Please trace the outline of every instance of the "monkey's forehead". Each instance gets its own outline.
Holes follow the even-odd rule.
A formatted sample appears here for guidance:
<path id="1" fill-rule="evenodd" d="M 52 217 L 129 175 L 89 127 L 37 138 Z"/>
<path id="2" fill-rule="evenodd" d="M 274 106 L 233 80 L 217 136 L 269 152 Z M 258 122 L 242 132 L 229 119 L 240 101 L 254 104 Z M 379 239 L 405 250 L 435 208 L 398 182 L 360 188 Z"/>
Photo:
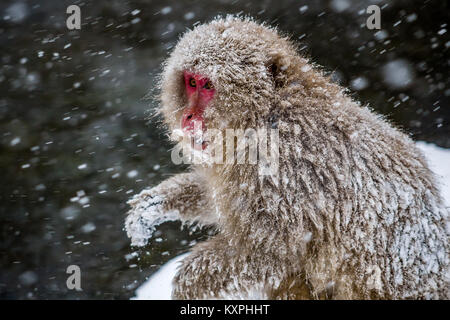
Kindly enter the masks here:
<path id="1" fill-rule="evenodd" d="M 179 41 L 167 62 L 166 69 L 170 72 L 187 70 L 194 73 L 198 73 L 207 75 L 213 80 L 218 80 L 222 76 L 229 77 L 238 75 L 247 66 L 261 68 L 268 59 L 270 47 L 274 45 L 274 41 L 280 38 L 275 30 L 257 23 L 249 18 L 244 19 L 233 17 L 228 17 L 224 19 L 217 19 L 207 24 L 201 25 L 192 30 L 185 33 Z"/>

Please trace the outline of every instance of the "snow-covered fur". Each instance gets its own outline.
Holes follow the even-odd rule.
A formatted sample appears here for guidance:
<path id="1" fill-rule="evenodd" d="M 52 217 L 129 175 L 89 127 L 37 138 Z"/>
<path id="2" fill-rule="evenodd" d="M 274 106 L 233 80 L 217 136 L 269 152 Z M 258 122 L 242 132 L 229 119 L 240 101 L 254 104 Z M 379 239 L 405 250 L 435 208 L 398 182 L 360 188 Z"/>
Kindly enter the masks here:
<path id="1" fill-rule="evenodd" d="M 279 177 L 258 175 L 258 165 L 244 164 L 217 164 L 192 167 L 191 172 L 172 178 L 134 198 L 130 217 L 136 217 L 139 204 L 150 197 L 161 197 L 160 211 L 177 209 L 181 220 L 202 222 L 216 225 L 218 233 L 207 241 L 195 246 L 180 268 L 174 281 L 173 298 L 205 298 L 246 297 L 256 290 L 263 293 L 261 297 L 276 299 L 332 298 L 337 299 L 448 299 L 448 209 L 444 208 L 435 179 L 422 154 L 409 137 L 394 128 L 380 117 L 347 96 L 342 88 L 335 84 L 298 52 L 295 44 L 272 28 L 248 18 L 227 17 L 216 19 L 184 34 L 165 64 L 161 82 L 161 113 L 170 130 L 179 129 L 182 111 L 186 103 L 182 71 L 186 70 L 208 76 L 216 89 L 215 99 L 204 115 L 207 128 L 279 128 Z M 127 231 L 131 237 L 137 220 L 128 218 Z"/>

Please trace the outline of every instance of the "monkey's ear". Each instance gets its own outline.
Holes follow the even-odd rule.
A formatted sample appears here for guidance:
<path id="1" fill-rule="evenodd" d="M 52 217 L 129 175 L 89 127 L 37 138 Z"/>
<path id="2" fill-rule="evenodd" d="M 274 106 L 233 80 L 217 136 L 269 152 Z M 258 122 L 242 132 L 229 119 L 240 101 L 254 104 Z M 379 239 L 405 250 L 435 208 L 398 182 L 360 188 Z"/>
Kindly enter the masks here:
<path id="1" fill-rule="evenodd" d="M 282 59 L 277 55 L 275 55 L 268 64 L 267 69 L 269 74 L 273 80 L 273 81 L 275 88 L 278 88 L 283 87 L 284 83 L 285 75 L 285 67 L 283 63 L 282 65 Z"/>

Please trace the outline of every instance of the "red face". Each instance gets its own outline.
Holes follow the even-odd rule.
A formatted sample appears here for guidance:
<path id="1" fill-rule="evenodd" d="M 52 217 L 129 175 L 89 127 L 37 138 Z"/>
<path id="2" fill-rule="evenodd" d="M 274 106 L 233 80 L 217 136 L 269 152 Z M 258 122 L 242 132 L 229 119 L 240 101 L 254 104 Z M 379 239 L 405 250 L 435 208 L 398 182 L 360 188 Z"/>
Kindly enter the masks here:
<path id="1" fill-rule="evenodd" d="M 184 74 L 185 87 L 188 103 L 184 110 L 181 121 L 181 127 L 183 132 L 193 136 L 194 132 L 194 125 L 197 121 L 197 126 L 201 125 L 202 130 L 205 131 L 206 129 L 204 122 L 204 118 L 203 114 L 209 103 L 214 98 L 215 90 L 211 81 L 205 76 L 195 74 L 185 71 Z"/>

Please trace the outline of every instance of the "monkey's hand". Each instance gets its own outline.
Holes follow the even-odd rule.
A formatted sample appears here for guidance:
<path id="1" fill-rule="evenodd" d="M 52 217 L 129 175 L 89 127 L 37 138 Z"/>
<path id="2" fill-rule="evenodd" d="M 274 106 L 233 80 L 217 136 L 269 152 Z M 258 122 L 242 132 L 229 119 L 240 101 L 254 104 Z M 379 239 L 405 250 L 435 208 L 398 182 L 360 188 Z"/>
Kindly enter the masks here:
<path id="1" fill-rule="evenodd" d="M 152 235 L 155 230 L 156 226 L 168 221 L 179 220 L 179 213 L 175 210 L 164 210 L 163 202 L 163 198 L 157 194 L 157 187 L 150 189 L 144 190 L 139 194 L 134 196 L 128 203 L 132 208 L 125 221 L 125 227 L 128 237 L 131 238 L 133 246 L 143 246 L 147 244 L 148 240 Z"/>
<path id="2" fill-rule="evenodd" d="M 203 181 L 193 172 L 176 175 L 164 181 L 156 187 L 150 189 L 146 189 L 132 198 L 128 203 L 131 207 L 125 222 L 125 227 L 127 234 L 131 239 L 134 246 L 143 246 L 147 244 L 149 238 L 151 237 L 157 226 L 165 222 L 180 220 L 184 223 L 198 223 L 202 225 L 207 225 L 214 224 L 217 220 L 214 215 L 210 202 L 206 195 Z"/>

